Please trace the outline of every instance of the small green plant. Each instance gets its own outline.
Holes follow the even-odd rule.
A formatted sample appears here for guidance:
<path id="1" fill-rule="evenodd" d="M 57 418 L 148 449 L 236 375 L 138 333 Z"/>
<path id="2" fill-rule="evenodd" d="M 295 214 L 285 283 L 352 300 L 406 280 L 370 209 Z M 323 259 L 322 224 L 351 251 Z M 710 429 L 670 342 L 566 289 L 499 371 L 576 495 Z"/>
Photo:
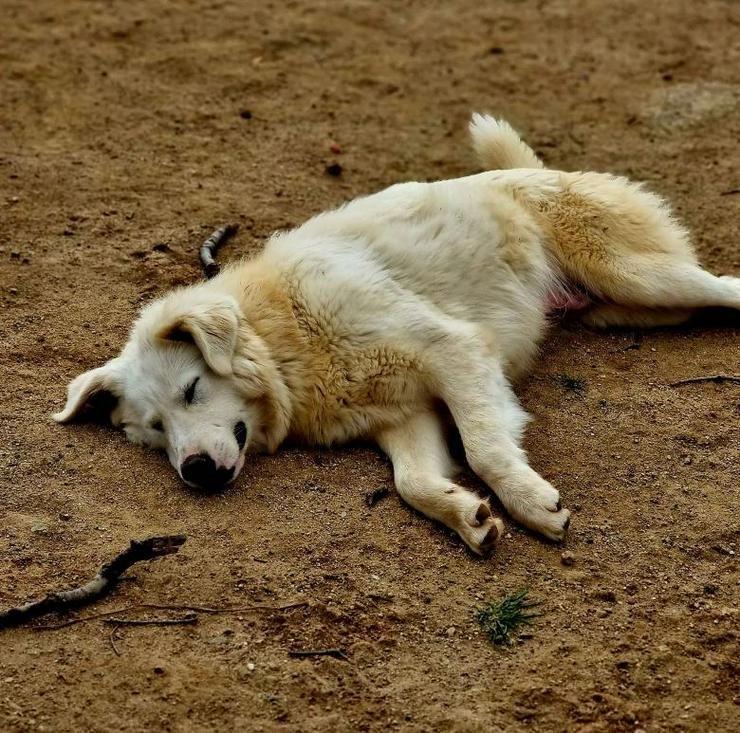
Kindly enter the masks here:
<path id="1" fill-rule="evenodd" d="M 509 644 L 512 640 L 512 636 L 521 626 L 531 625 L 532 619 L 539 615 L 528 611 L 540 604 L 528 599 L 528 590 L 524 589 L 515 593 L 506 595 L 500 603 L 493 601 L 476 611 L 476 620 L 483 631 L 494 645 Z"/>
<path id="2" fill-rule="evenodd" d="M 554 376 L 555 382 L 565 390 L 580 394 L 586 389 L 586 382 L 584 379 L 563 373 Z"/>

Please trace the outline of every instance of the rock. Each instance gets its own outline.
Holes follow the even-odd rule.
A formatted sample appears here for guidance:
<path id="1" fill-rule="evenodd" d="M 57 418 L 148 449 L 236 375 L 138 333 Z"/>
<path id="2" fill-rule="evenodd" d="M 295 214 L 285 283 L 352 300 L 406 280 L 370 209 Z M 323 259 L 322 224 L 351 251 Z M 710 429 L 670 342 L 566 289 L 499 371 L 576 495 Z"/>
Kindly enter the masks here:
<path id="1" fill-rule="evenodd" d="M 594 594 L 597 599 L 610 603 L 615 603 L 617 599 L 616 598 L 616 594 L 612 590 L 600 589 Z"/>
<path id="2" fill-rule="evenodd" d="M 666 132 L 681 131 L 716 122 L 726 117 L 736 114 L 740 106 L 740 89 L 736 86 L 718 82 L 707 82 L 701 81 L 675 84 L 657 89 L 641 114 L 654 129 Z"/>
<path id="3" fill-rule="evenodd" d="M 572 566 L 575 562 L 576 558 L 573 552 L 569 551 L 564 551 L 561 555 L 561 563 L 566 566 Z"/>

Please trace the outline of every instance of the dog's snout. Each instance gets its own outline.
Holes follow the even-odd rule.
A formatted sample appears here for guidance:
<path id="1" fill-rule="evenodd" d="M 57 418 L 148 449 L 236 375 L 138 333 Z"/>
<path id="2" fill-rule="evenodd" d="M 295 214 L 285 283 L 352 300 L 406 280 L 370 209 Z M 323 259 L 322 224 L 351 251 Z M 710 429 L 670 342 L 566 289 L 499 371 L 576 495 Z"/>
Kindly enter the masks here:
<path id="1" fill-rule="evenodd" d="M 181 466 L 181 475 L 186 482 L 199 488 L 209 490 L 217 490 L 224 487 L 233 477 L 234 469 L 218 468 L 212 458 L 206 452 L 186 457 Z"/>

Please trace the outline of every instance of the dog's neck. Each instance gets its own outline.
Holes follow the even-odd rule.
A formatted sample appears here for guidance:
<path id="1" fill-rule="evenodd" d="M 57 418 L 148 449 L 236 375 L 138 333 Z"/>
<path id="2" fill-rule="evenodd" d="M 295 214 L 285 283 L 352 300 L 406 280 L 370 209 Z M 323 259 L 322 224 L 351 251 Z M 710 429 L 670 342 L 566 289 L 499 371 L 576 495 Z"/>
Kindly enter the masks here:
<path id="1" fill-rule="evenodd" d="M 225 271 L 218 276 L 219 286 L 228 290 L 239 302 L 245 321 L 239 347 L 246 358 L 258 367 L 261 379 L 267 384 L 266 396 L 263 401 L 264 428 L 267 450 L 272 453 L 293 429 L 296 422 L 302 422 L 303 413 L 309 406 L 317 363 L 320 356 L 301 329 L 295 312 L 296 306 L 289 293 L 290 287 L 274 269 L 258 257 L 245 265 Z"/>

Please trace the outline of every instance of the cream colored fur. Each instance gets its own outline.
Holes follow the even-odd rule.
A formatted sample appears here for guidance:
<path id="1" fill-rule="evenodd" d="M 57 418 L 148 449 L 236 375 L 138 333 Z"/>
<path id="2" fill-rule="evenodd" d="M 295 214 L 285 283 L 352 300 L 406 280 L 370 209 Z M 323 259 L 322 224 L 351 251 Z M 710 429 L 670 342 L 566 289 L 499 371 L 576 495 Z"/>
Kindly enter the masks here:
<path id="1" fill-rule="evenodd" d="M 714 276 L 700 268 L 684 229 L 674 221 L 664 201 L 628 180 L 608 175 L 548 170 L 507 123 L 476 114 L 471 123 L 473 142 L 487 172 L 455 180 L 399 184 L 316 217 L 295 230 L 274 235 L 260 255 L 230 267 L 213 280 L 174 291 L 143 309 L 120 356 L 71 382 L 66 407 L 54 417 L 63 423 L 76 417 L 96 395 L 109 394 L 118 400 L 110 416 L 133 440 L 164 449 L 178 471 L 187 457 L 202 452 L 236 476 L 250 450 L 275 451 L 287 437 L 312 445 L 340 444 L 359 437 L 374 439 L 392 460 L 398 493 L 414 508 L 454 529 L 475 553 L 487 552 L 504 528 L 485 500 L 455 483 L 443 427 L 444 415 L 450 415 L 461 436 L 469 464 L 516 520 L 554 540 L 563 539 L 570 517 L 554 487 L 531 468 L 520 443 L 527 419 L 509 383 L 526 371 L 546 330 L 548 309 L 574 292 L 589 293 L 594 302 L 583 318 L 594 325 L 677 323 L 702 306 L 740 307 L 740 279 Z M 248 443 L 240 449 L 233 432 L 239 420 L 248 427 Z M 182 397 L 193 383 L 198 385 L 190 404 Z"/>

